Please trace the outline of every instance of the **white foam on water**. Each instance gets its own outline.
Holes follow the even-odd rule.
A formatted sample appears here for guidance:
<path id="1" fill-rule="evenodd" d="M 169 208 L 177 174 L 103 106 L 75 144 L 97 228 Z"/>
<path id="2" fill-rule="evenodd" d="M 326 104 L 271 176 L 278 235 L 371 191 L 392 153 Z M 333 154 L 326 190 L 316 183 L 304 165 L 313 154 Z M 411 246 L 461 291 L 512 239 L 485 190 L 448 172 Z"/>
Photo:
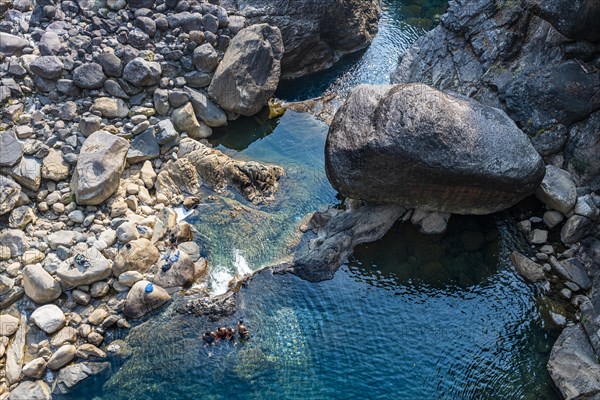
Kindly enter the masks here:
<path id="1" fill-rule="evenodd" d="M 194 210 L 193 209 L 187 210 L 181 205 L 173 209 L 177 215 L 177 222 L 179 222 L 183 220 L 192 214 L 193 214 Z"/>
<path id="2" fill-rule="evenodd" d="M 234 259 L 233 266 L 233 270 L 229 267 L 221 265 L 217 265 L 211 268 L 209 282 L 211 296 L 215 296 L 226 293 L 229 288 L 230 281 L 235 278 L 242 278 L 253 273 L 253 271 L 243 256 L 240 250 L 234 248 L 233 253 Z"/>

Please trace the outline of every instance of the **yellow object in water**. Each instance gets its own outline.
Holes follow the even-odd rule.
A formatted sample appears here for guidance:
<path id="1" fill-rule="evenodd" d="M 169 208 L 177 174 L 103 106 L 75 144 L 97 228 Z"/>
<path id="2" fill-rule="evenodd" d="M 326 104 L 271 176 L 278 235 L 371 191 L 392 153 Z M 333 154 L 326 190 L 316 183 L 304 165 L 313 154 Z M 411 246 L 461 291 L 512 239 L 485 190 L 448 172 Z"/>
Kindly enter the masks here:
<path id="1" fill-rule="evenodd" d="M 268 101 L 269 113 L 268 118 L 273 119 L 281 116 L 285 113 L 286 109 L 282 102 L 274 98 L 272 98 Z"/>

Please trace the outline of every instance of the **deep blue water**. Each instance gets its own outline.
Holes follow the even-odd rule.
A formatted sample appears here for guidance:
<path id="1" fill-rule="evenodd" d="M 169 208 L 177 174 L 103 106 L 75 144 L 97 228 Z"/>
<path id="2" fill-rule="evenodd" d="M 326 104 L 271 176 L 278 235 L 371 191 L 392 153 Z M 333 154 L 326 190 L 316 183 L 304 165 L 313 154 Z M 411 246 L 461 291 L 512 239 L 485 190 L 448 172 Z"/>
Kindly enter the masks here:
<path id="1" fill-rule="evenodd" d="M 117 363 L 110 380 L 94 379 L 79 387 L 68 399 L 198 399 L 551 399 L 557 397 L 544 367 L 553 341 L 539 310 L 541 298 L 535 289 L 517 278 L 507 257 L 511 250 L 525 246 L 517 233 L 512 231 L 508 215 L 452 219 L 448 232 L 442 236 L 423 236 L 411 226 L 398 224 L 379 242 L 360 246 L 331 280 L 312 284 L 290 275 L 272 275 L 268 270 L 258 275 L 240 292 L 237 313 L 225 322 L 233 325 L 237 317 L 244 317 L 253 334 L 250 342 L 204 347 L 199 336 L 204 330 L 218 328 L 200 317 L 174 314 L 170 308 L 132 330 L 127 339 L 134 348 L 134 356 L 124 363 Z M 328 127 L 310 116 L 289 112 L 278 120 L 268 120 L 264 114 L 234 122 L 211 138 L 213 145 L 232 156 L 280 164 L 287 170 L 275 203 L 262 207 L 251 207 L 236 197 L 203 204 L 192 221 L 209 249 L 212 283 L 216 286 L 244 268 L 255 270 L 286 257 L 297 236 L 300 220 L 309 212 L 338 205 L 339 200 L 326 179 L 323 166 L 323 148 Z M 387 83 L 400 53 L 434 23 L 434 17 L 444 9 L 440 0 L 387 1 L 384 5 L 380 34 L 370 48 L 362 54 L 344 59 L 333 70 L 279 86 L 278 96 L 292 100 L 303 99 L 331 92 L 342 93 L 360 83 Z"/>
<path id="2" fill-rule="evenodd" d="M 165 312 L 133 330 L 128 339 L 136 351 L 105 387 L 101 399 L 350 399 L 556 399 L 544 369 L 553 337 L 547 334 L 537 308 L 537 295 L 533 289 L 516 278 L 507 257 L 511 250 L 522 246 L 503 216 L 483 218 L 455 218 L 444 236 L 423 236 L 411 226 L 398 225 L 379 242 L 360 246 L 332 280 L 311 284 L 291 275 L 272 275 L 267 271 L 257 275 L 239 295 L 238 311 L 224 323 L 231 325 L 241 316 L 253 333 L 250 341 L 205 346 L 199 336 L 204 330 L 218 327 L 202 318 Z"/>

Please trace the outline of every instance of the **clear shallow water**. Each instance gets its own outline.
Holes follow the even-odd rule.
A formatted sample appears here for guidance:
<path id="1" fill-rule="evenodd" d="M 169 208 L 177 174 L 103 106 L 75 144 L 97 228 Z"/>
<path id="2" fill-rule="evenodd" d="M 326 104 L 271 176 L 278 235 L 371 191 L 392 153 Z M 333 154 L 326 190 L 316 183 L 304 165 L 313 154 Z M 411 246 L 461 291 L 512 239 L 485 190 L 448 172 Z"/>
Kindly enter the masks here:
<path id="1" fill-rule="evenodd" d="M 238 312 L 223 322 L 233 325 L 238 317 L 244 317 L 253 334 L 247 343 L 221 343 L 213 347 L 205 347 L 199 337 L 202 331 L 218 327 L 197 317 L 167 313 L 157 316 L 132 331 L 129 340 L 134 347 L 134 354 L 98 394 L 104 399 L 336 399 L 358 398 L 383 399 L 556 399 L 546 375 L 545 366 L 552 340 L 545 332 L 536 305 L 536 292 L 516 278 L 507 259 L 510 250 L 521 246 L 502 218 L 456 218 L 445 236 L 422 236 L 412 226 L 398 225 L 380 242 L 361 246 L 331 280 L 313 284 L 290 275 L 259 274 L 239 295 Z"/>
<path id="2" fill-rule="evenodd" d="M 204 330 L 218 328 L 201 318 L 174 314 L 169 309 L 132 330 L 127 340 L 134 346 L 134 356 L 125 363 L 117 362 L 111 380 L 91 379 L 66 398 L 71 399 L 225 399 L 339 399 L 356 398 L 385 399 L 556 399 L 545 366 L 553 340 L 538 309 L 539 298 L 534 289 L 517 279 L 507 258 L 510 251 L 523 245 L 503 217 L 454 219 L 445 236 L 421 236 L 410 226 L 397 225 L 382 241 L 359 247 L 332 280 L 313 284 L 289 275 L 260 274 L 240 293 L 238 312 L 225 322 L 233 325 L 237 317 L 245 317 L 253 338 L 244 344 L 204 347 L 199 337 Z M 287 257 L 297 235 L 299 221 L 309 212 L 337 205 L 336 195 L 326 179 L 323 166 L 323 150 L 327 127 L 310 116 L 289 112 L 280 119 L 269 121 L 264 114 L 235 122 L 210 138 L 214 146 L 236 157 L 276 163 L 287 168 L 275 203 L 262 207 L 250 206 L 237 197 L 205 201 L 192 221 L 200 233 L 210 256 L 214 290 L 225 289 L 221 284 L 235 274 L 265 266 Z M 280 86 L 278 96 L 297 101 L 330 92 L 343 93 L 360 83 L 387 83 L 400 53 L 434 23 L 433 18 L 445 4 L 437 0 L 397 1 L 385 1 L 380 32 L 372 47 L 358 56 L 346 58 L 333 70 Z"/>

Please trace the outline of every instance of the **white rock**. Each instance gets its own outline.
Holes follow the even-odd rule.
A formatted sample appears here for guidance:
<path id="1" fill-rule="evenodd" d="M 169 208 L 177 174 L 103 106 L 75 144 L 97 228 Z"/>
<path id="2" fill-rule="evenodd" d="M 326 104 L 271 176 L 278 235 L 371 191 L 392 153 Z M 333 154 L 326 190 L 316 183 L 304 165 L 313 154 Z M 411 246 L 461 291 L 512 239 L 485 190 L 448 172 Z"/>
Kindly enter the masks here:
<path id="1" fill-rule="evenodd" d="M 57 331 L 63 327 L 66 323 L 66 319 L 64 313 L 60 309 L 60 308 L 53 304 L 49 304 L 38 308 L 32 313 L 30 319 L 41 329 L 46 333 L 51 334 Z"/>

